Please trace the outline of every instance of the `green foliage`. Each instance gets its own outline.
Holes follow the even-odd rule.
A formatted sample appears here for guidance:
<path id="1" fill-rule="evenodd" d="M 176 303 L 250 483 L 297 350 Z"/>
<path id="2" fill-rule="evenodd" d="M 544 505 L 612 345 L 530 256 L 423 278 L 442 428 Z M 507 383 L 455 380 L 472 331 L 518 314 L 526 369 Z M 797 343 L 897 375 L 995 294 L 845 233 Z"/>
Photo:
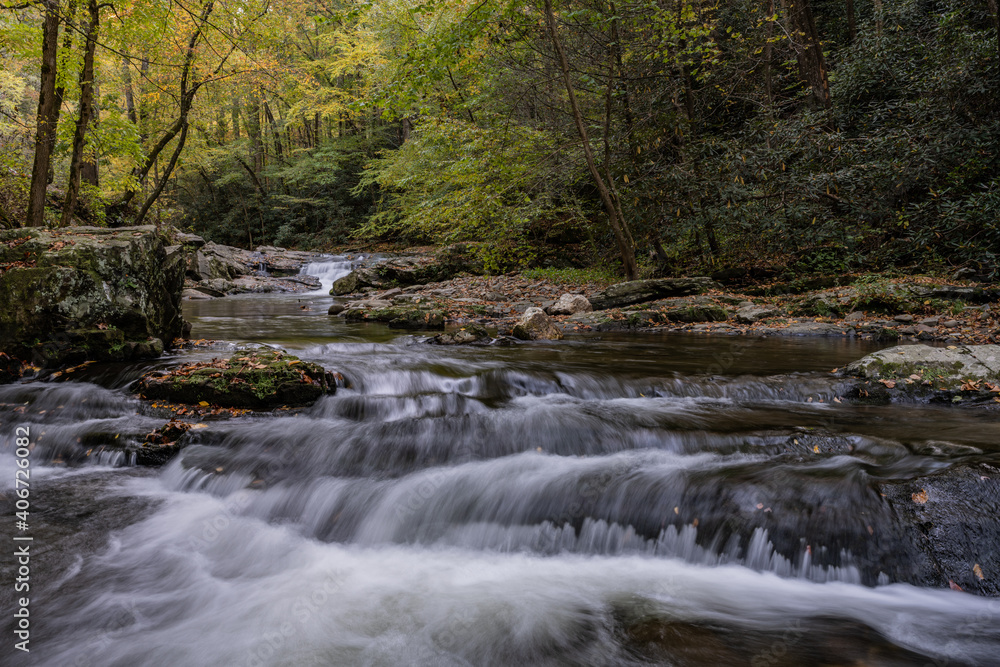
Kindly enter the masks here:
<path id="1" fill-rule="evenodd" d="M 620 281 L 621 277 L 619 273 L 605 266 L 594 266 L 586 268 L 546 268 L 526 269 L 521 272 L 522 276 L 529 280 L 545 280 L 559 284 L 579 284 L 588 283 L 610 285 Z"/>
<path id="2" fill-rule="evenodd" d="M 220 243 L 250 247 L 268 244 L 308 248 L 321 248 L 348 241 L 351 234 L 369 213 L 370 199 L 352 194 L 358 183 L 365 160 L 379 147 L 385 145 L 385 139 L 377 137 L 348 136 L 330 140 L 315 149 L 297 151 L 284 162 L 261 172 L 256 184 L 250 175 L 244 154 L 247 148 L 245 143 L 231 144 L 227 147 L 206 151 L 200 164 L 193 168 L 190 164 L 180 178 L 173 197 L 181 204 L 182 224 Z"/>
<path id="3" fill-rule="evenodd" d="M 532 258 L 529 241 L 543 240 L 554 223 L 582 219 L 581 207 L 571 194 L 576 173 L 556 158 L 556 139 L 549 134 L 520 126 L 485 128 L 459 120 L 442 118 L 425 121 L 415 131 L 411 139 L 398 150 L 385 152 L 367 166 L 355 195 L 376 187 L 381 194 L 377 213 L 356 231 L 359 236 L 449 243 L 461 241 L 485 241 L 477 249 L 490 270 L 509 264 L 527 264 Z"/>

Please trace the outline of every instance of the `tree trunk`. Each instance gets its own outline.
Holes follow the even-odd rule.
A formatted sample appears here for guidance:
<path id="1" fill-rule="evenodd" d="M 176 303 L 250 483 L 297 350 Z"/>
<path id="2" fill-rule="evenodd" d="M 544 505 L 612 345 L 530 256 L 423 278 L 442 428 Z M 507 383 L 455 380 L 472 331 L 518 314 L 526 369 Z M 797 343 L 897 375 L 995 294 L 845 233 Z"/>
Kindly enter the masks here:
<path id="1" fill-rule="evenodd" d="M 59 5 L 57 0 L 46 0 L 43 27 L 43 34 L 39 97 L 35 138 L 35 152 L 25 225 L 33 227 L 43 227 L 45 223 L 44 217 L 45 199 L 51 155 L 54 143 L 57 117 L 56 93 Z"/>
<path id="2" fill-rule="evenodd" d="M 61 226 L 65 227 L 70 225 L 78 201 L 87 130 L 90 122 L 93 107 L 94 75 L 94 60 L 99 22 L 99 14 L 97 0 L 88 0 L 88 23 L 85 36 L 85 49 L 83 66 L 80 75 L 80 88 L 79 113 L 75 129 L 67 190 L 62 213 Z"/>
<path id="3" fill-rule="evenodd" d="M 203 8 L 196 27 L 188 41 L 180 83 L 180 105 L 178 117 L 162 136 L 148 156 L 144 166 L 136 172 L 137 180 L 144 179 L 152 167 L 156 164 L 160 154 L 173 139 L 177 137 L 177 144 L 171 158 L 162 173 L 155 176 L 156 185 L 144 202 L 132 224 L 139 226 L 152 205 L 162 192 L 167 181 L 170 177 L 185 143 L 188 129 L 188 118 L 194 99 L 204 80 L 196 82 L 190 80 L 194 68 L 195 48 L 200 40 L 205 26 L 214 7 L 214 0 L 210 0 Z M 134 196 L 135 192 L 130 190 L 126 195 L 120 205 L 127 205 Z"/>
<path id="4" fill-rule="evenodd" d="M 772 42 L 774 30 L 774 21 L 775 9 L 774 0 L 767 0 L 768 10 L 766 33 L 766 40 L 763 53 L 764 63 L 764 80 L 766 97 L 769 111 L 773 103 L 774 98 L 773 93 L 772 60 L 773 47 Z"/>
<path id="5" fill-rule="evenodd" d="M 557 56 L 569 99 L 572 114 L 580 137 L 589 171 L 599 192 L 607 213 L 609 222 L 616 239 L 622 259 L 627 280 L 635 280 L 638 274 L 634 250 L 628 242 L 625 230 L 626 226 L 596 165 L 585 123 L 575 95 L 567 59 L 559 38 L 551 0 L 544 0 L 544 11 L 550 37 Z"/>
<path id="6" fill-rule="evenodd" d="M 1000 7 L 999 9 L 997 0 L 987 0 L 994 26 L 997 43 L 998 58 L 1000 56 Z"/>
<path id="7" fill-rule="evenodd" d="M 811 9 L 808 0 L 782 0 L 789 18 L 793 45 L 796 54 L 801 79 L 810 89 L 812 103 L 817 107 L 829 108 L 832 104 L 827 73 L 820 40 Z"/>
<path id="8" fill-rule="evenodd" d="M 203 8 L 194 31 L 188 41 L 184 62 L 181 72 L 178 118 L 174 122 L 163 134 L 148 155 L 143 165 L 133 171 L 136 181 L 143 182 L 157 161 L 161 152 L 177 137 L 178 142 L 173 155 L 162 175 L 156 173 L 154 190 L 147 197 L 138 214 L 131 224 L 140 225 L 152 204 L 162 191 L 171 174 L 180 152 L 183 148 L 187 136 L 188 118 L 194 99 L 203 82 L 191 82 L 195 56 L 195 48 L 200 40 L 205 26 L 214 7 L 214 0 L 210 0 Z M 115 207 L 124 210 L 137 193 L 133 190 L 127 190 Z"/>
<path id="9" fill-rule="evenodd" d="M 857 36 L 856 11 L 855 12 L 854 0 L 846 0 L 846 8 L 848 24 L 848 30 L 849 44 L 853 44 L 856 40 Z"/>

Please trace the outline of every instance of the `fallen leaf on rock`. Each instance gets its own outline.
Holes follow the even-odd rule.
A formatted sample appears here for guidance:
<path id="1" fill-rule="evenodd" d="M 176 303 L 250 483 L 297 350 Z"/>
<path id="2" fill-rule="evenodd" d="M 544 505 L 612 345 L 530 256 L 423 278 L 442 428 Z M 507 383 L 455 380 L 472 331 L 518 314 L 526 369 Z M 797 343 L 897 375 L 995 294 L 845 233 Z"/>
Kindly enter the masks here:
<path id="1" fill-rule="evenodd" d="M 985 578 L 982 569 L 978 563 L 973 565 L 973 570 L 974 574 L 981 580 Z"/>
<path id="2" fill-rule="evenodd" d="M 960 591 L 964 591 L 964 589 L 952 580 L 949 579 L 949 588 L 953 590 Z"/>
<path id="3" fill-rule="evenodd" d="M 883 384 L 886 387 L 890 389 L 895 388 L 896 384 L 896 381 L 882 379 L 878 381 Z"/>
<path id="4" fill-rule="evenodd" d="M 925 489 L 921 489 L 921 491 L 912 494 L 911 497 L 912 501 L 918 504 L 922 504 L 926 503 L 928 499 L 928 495 Z"/>

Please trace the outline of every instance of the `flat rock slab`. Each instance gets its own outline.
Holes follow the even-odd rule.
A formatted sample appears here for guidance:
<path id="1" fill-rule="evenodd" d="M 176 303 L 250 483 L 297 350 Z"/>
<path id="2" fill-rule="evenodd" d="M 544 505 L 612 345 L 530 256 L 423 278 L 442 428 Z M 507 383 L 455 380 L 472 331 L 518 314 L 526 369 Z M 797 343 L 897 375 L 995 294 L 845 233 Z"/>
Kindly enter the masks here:
<path id="1" fill-rule="evenodd" d="M 853 333 L 853 328 L 829 323 L 815 322 L 802 322 L 790 324 L 787 328 L 775 330 L 774 333 L 785 336 L 809 336 L 832 337 L 842 337 Z"/>
<path id="2" fill-rule="evenodd" d="M 137 390 L 141 398 L 196 405 L 200 404 L 251 409 L 271 409 L 281 406 L 292 407 L 310 405 L 324 395 L 335 393 L 337 386 L 344 386 L 343 378 L 338 374 L 327 371 L 319 365 L 303 361 L 277 350 L 264 349 L 237 353 L 228 358 L 190 364 L 166 371 L 159 371 L 145 375 L 138 381 Z"/>
<path id="3" fill-rule="evenodd" d="M 690 278 L 660 279 L 641 280 L 622 283 L 611 286 L 589 300 L 594 310 L 603 310 L 622 307 L 666 298 L 702 294 L 712 289 L 720 289 L 720 285 L 708 277 L 694 277 Z"/>
<path id="4" fill-rule="evenodd" d="M 904 380 L 916 375 L 923 379 L 932 380 L 935 386 L 951 386 L 973 380 L 1000 381 L 1000 345 L 932 347 L 925 345 L 900 345 L 868 355 L 846 367 L 845 372 L 849 375 L 870 380 Z"/>

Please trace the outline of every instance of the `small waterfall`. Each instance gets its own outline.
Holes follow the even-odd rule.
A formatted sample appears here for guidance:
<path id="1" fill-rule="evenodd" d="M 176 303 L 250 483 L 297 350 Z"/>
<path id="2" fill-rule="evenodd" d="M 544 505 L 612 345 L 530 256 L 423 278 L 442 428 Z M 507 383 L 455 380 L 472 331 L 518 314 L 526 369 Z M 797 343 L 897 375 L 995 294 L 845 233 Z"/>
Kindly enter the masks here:
<path id="1" fill-rule="evenodd" d="M 327 261 L 310 263 L 302 267 L 299 274 L 314 276 L 320 279 L 321 287 L 311 293 L 320 294 L 328 294 L 334 281 L 349 274 L 362 260 L 363 256 L 350 257 L 342 256 L 333 256 Z"/>
<path id="2" fill-rule="evenodd" d="M 267 270 L 267 263 L 265 257 L 262 253 L 256 251 L 250 254 L 250 258 L 249 265 L 255 275 L 263 277 L 267 277 L 270 275 Z"/>

